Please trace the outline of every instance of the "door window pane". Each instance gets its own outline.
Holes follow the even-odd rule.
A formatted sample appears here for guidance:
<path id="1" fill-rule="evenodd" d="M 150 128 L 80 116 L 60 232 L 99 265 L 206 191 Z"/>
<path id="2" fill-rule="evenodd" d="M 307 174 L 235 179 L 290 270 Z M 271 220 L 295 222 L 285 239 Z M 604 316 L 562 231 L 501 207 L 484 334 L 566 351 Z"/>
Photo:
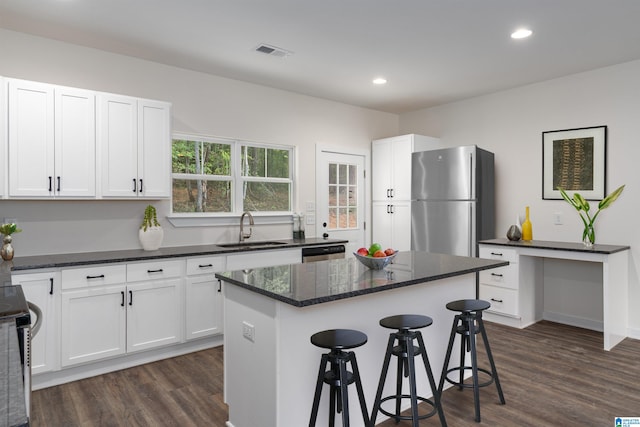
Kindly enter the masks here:
<path id="1" fill-rule="evenodd" d="M 329 219 L 328 228 L 331 230 L 357 228 L 357 182 L 358 170 L 357 165 L 349 164 L 329 163 L 329 180 L 328 184 L 329 196 Z"/>

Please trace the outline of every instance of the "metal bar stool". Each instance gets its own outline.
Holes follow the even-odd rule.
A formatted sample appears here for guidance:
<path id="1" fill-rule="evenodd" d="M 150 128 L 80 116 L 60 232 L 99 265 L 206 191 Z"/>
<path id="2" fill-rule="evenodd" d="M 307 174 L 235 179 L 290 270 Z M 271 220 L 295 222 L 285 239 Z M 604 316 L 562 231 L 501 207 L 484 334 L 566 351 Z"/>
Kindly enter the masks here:
<path id="1" fill-rule="evenodd" d="M 482 317 L 482 312 L 491 306 L 489 302 L 482 300 L 457 300 L 447 304 L 446 309 L 459 312 L 454 318 L 438 390 L 442 393 L 445 380 L 461 389 L 466 388 L 474 388 L 475 422 L 481 422 L 480 412 L 479 388 L 487 386 L 495 382 L 501 404 L 506 404 L 486 333 Z M 491 370 L 477 367 L 476 337 L 477 333 L 481 334 Z M 460 355 L 459 366 L 448 368 L 456 334 L 461 334 Z M 464 370 L 472 370 L 472 384 L 464 382 Z M 489 376 L 487 381 L 480 383 L 478 376 L 479 371 Z M 465 352 L 470 352 L 471 358 L 471 366 L 465 366 Z M 460 374 L 456 382 L 448 377 L 449 373 L 456 371 Z"/>
<path id="2" fill-rule="evenodd" d="M 430 317 L 421 315 L 397 315 L 384 318 L 379 322 L 382 327 L 398 330 L 390 334 L 371 418 L 371 424 L 374 426 L 378 411 L 395 419 L 397 424 L 400 420 L 412 420 L 412 427 L 417 427 L 421 419 L 429 418 L 437 413 L 442 426 L 447 426 L 440 400 L 440 394 L 436 386 L 421 332 L 413 330 L 430 326 L 434 322 Z M 414 358 L 421 355 L 433 395 L 432 400 L 417 395 L 415 364 Z M 388 372 L 390 361 L 392 355 L 397 357 L 396 394 L 382 398 L 384 386 Z M 411 405 L 411 416 L 400 416 L 402 399 L 410 399 Z M 433 408 L 428 414 L 418 415 L 418 401 L 427 403 Z M 381 407 L 382 403 L 390 400 L 395 400 L 395 412 L 389 412 Z M 403 378 L 408 378 L 409 386 L 409 394 L 402 394 Z M 414 340 L 417 340 L 418 346 L 414 346 Z M 396 340 L 398 345 L 394 346 Z"/>
<path id="3" fill-rule="evenodd" d="M 355 353 L 351 351 L 347 352 L 343 350 L 359 347 L 365 344 L 368 338 L 365 334 L 359 331 L 346 329 L 336 329 L 319 332 L 311 336 L 311 343 L 318 347 L 330 349 L 331 351 L 322 355 L 318 374 L 309 427 L 315 426 L 318 412 L 323 383 L 330 385 L 330 404 L 329 427 L 335 427 L 335 412 L 342 414 L 342 423 L 343 427 L 349 426 L 349 415 L 347 386 L 355 382 L 365 426 L 370 426 L 369 419 L 359 372 L 356 360 Z M 350 361 L 353 372 L 347 371 L 346 365 Z M 331 369 L 326 370 L 328 362 Z"/>

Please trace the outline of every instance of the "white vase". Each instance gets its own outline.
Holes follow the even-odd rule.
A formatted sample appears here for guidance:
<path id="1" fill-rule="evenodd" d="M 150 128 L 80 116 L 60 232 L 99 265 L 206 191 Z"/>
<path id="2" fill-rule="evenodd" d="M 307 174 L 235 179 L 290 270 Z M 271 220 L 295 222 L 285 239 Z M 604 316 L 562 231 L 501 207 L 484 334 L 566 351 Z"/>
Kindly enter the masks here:
<path id="1" fill-rule="evenodd" d="M 148 227 L 146 231 L 139 229 L 139 239 L 141 243 L 144 250 L 149 251 L 153 251 L 158 249 L 161 245 L 163 238 L 164 233 L 162 227 L 158 226 L 151 226 L 153 227 Z"/>

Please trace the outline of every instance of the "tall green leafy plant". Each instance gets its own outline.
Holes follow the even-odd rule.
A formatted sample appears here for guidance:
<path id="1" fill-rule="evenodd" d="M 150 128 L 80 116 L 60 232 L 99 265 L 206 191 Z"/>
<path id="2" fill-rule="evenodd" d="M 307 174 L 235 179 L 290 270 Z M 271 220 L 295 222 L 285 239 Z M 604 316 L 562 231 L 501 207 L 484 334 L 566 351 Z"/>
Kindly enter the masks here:
<path id="1" fill-rule="evenodd" d="M 583 242 L 593 245 L 596 237 L 595 234 L 594 223 L 601 211 L 609 207 L 620 195 L 626 185 L 622 185 L 599 202 L 598 209 L 592 217 L 590 214 L 590 203 L 576 191 L 571 199 L 566 192 L 562 188 L 557 187 L 565 201 L 569 203 L 577 210 L 584 225 L 583 238 L 582 236 Z"/>

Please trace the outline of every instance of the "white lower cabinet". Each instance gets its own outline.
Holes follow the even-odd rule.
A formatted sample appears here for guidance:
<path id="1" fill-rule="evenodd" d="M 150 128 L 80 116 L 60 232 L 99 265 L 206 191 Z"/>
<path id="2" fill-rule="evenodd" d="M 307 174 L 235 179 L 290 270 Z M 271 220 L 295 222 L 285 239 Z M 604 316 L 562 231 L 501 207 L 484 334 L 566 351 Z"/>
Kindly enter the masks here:
<path id="1" fill-rule="evenodd" d="M 126 320 L 125 291 L 126 287 L 122 284 L 118 286 L 101 286 L 62 293 L 62 305 L 64 309 L 61 320 L 61 355 L 63 367 L 79 364 L 124 354 L 126 349 L 126 339 L 125 328 Z"/>
<path id="2" fill-rule="evenodd" d="M 39 307 L 42 313 L 39 330 L 32 340 L 31 347 L 32 374 L 38 374 L 58 370 L 60 366 L 59 353 L 59 331 L 58 322 L 60 310 L 60 276 L 58 271 L 44 272 L 12 275 L 12 284 L 22 286 L 26 299 Z M 32 324 L 36 319 L 32 318 Z"/>
<path id="3" fill-rule="evenodd" d="M 186 259 L 187 276 L 185 284 L 185 339 L 189 340 L 223 333 L 223 307 L 222 284 L 220 280 L 215 278 L 214 273 L 225 271 L 226 267 L 226 256 L 213 256 L 211 257 L 198 257 Z"/>
<path id="4" fill-rule="evenodd" d="M 182 336 L 183 303 L 182 294 L 182 279 L 184 272 L 184 260 L 161 260 L 155 262 L 101 266 L 62 270 L 62 305 L 64 309 L 61 316 L 61 352 L 62 366 L 69 366 L 181 342 Z"/>

